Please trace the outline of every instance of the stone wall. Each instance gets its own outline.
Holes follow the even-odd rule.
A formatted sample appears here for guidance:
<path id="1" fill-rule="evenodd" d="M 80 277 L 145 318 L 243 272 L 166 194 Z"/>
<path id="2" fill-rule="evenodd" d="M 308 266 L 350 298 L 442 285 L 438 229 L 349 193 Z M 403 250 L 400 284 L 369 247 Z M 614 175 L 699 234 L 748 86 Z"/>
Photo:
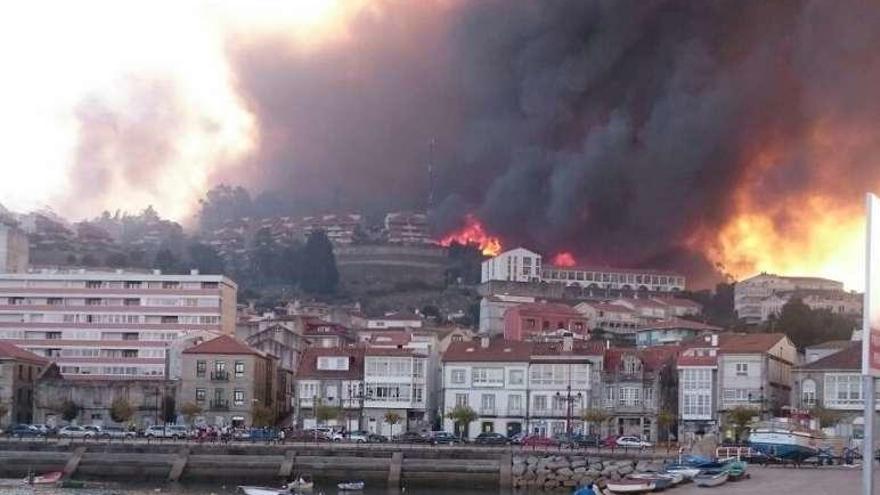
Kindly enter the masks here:
<path id="1" fill-rule="evenodd" d="M 519 455 L 512 458 L 512 487 L 542 490 L 570 490 L 574 487 L 595 483 L 603 488 L 607 480 L 619 480 L 629 474 L 636 472 L 656 472 L 662 470 L 662 460 L 604 459 L 596 457 L 572 455 L 533 455 L 529 456 Z"/>

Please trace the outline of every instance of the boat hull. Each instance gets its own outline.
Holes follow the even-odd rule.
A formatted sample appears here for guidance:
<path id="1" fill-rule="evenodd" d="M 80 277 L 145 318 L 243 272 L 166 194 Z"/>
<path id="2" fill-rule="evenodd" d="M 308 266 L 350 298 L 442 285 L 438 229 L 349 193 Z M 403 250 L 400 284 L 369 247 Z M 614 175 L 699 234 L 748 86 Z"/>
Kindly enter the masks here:
<path id="1" fill-rule="evenodd" d="M 801 431 L 764 431 L 760 429 L 751 433 L 749 439 L 749 446 L 761 453 L 781 459 L 801 461 L 818 454 L 819 438 L 809 433 Z"/>
<path id="2" fill-rule="evenodd" d="M 727 481 L 729 476 L 727 472 L 719 472 L 721 473 L 703 474 L 699 475 L 693 479 L 697 486 L 704 487 L 713 487 L 718 486 L 723 484 Z"/>
<path id="3" fill-rule="evenodd" d="M 286 490 L 266 487 L 246 486 L 239 486 L 239 489 L 247 495 L 284 495 L 290 493 Z"/>
<path id="4" fill-rule="evenodd" d="M 606 488 L 613 493 L 643 493 L 652 491 L 656 488 L 656 484 L 654 481 L 644 480 L 623 480 L 625 481 L 611 482 L 606 482 Z"/>

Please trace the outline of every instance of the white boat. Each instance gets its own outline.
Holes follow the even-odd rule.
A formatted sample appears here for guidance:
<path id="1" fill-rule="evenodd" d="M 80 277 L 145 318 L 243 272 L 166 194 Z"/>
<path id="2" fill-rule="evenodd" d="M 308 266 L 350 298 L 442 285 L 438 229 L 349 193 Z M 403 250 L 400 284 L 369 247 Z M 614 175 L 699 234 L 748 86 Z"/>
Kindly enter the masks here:
<path id="1" fill-rule="evenodd" d="M 667 472 L 665 473 L 662 472 L 658 473 L 633 473 L 628 476 L 629 479 L 645 480 L 662 479 L 670 481 L 672 485 L 676 485 L 684 481 L 685 476 L 679 473 Z"/>
<path id="2" fill-rule="evenodd" d="M 657 484 L 652 480 L 645 480 L 625 479 L 618 481 L 606 481 L 606 488 L 613 493 L 641 493 L 653 491 Z"/>
<path id="3" fill-rule="evenodd" d="M 727 471 L 720 471 L 718 472 L 712 472 L 700 474 L 694 478 L 694 482 L 701 487 L 715 487 L 724 484 L 728 479 L 729 475 Z"/>
<path id="4" fill-rule="evenodd" d="M 286 489 L 281 489 L 268 487 L 246 486 L 239 486 L 238 488 L 242 490 L 246 495 L 289 495 L 290 491 Z"/>
<path id="5" fill-rule="evenodd" d="M 355 482 L 345 482 L 337 484 L 339 490 L 348 491 L 356 491 L 363 490 L 365 483 L 362 481 L 357 481 Z"/>
<path id="6" fill-rule="evenodd" d="M 288 490 L 292 491 L 303 492 L 312 491 L 314 487 L 314 481 L 307 481 L 301 478 L 291 482 L 287 486 Z"/>
<path id="7" fill-rule="evenodd" d="M 670 467 L 666 468 L 666 472 L 668 473 L 681 475 L 685 480 L 691 480 L 702 472 L 699 468 L 679 466 L 680 467 Z"/>
<path id="8" fill-rule="evenodd" d="M 800 461 L 818 454 L 820 445 L 823 438 L 822 434 L 790 423 L 775 421 L 761 424 L 751 430 L 748 440 L 749 446 L 753 449 L 768 455 L 779 458 Z"/>

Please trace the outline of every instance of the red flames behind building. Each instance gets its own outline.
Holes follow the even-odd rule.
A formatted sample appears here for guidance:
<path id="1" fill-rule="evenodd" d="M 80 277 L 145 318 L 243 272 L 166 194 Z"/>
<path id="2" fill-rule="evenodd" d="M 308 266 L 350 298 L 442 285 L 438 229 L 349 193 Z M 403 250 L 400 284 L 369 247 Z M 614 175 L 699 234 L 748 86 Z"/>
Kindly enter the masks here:
<path id="1" fill-rule="evenodd" d="M 502 249 L 502 245 L 500 239 L 487 233 L 481 222 L 473 214 L 468 214 L 465 218 L 465 225 L 460 229 L 449 234 L 442 238 L 439 242 L 442 246 L 449 246 L 454 243 L 465 245 L 473 245 L 479 248 L 483 255 L 488 256 L 495 256 L 501 253 Z"/>
<path id="2" fill-rule="evenodd" d="M 562 251 L 553 256 L 551 264 L 555 266 L 566 267 L 571 267 L 576 265 L 576 260 L 573 254 L 566 251 Z"/>

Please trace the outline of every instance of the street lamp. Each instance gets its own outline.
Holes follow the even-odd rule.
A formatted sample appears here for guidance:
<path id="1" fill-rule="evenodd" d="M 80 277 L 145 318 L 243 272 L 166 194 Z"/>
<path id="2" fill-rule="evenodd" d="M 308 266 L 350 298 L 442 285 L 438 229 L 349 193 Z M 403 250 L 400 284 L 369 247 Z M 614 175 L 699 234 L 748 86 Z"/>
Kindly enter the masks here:
<path id="1" fill-rule="evenodd" d="M 580 402 L 583 396 L 579 391 L 574 397 L 571 393 L 571 386 L 570 383 L 567 387 L 567 394 L 564 396 L 557 391 L 556 396 L 557 401 L 561 401 L 565 402 L 567 406 L 566 425 L 566 433 L 569 438 L 571 435 L 571 427 L 572 405 L 575 402 Z"/>

